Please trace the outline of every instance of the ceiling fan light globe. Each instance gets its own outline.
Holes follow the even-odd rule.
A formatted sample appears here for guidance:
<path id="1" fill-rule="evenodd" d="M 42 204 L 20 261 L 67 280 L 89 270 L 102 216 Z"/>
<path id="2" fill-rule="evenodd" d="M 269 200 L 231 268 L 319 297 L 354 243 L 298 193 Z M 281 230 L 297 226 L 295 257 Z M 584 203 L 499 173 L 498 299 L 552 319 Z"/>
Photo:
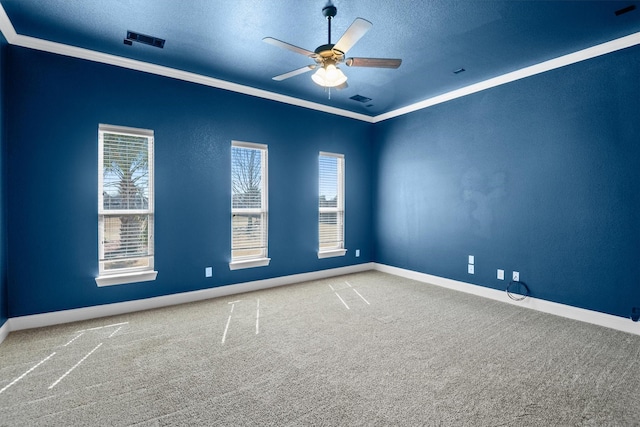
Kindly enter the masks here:
<path id="1" fill-rule="evenodd" d="M 339 68 L 332 64 L 327 65 L 329 66 L 319 68 L 312 76 L 313 81 L 320 86 L 325 87 L 335 87 L 341 85 L 347 81 L 347 77 Z"/>
<path id="2" fill-rule="evenodd" d="M 332 81 L 337 79 L 338 75 L 337 69 L 335 65 L 331 64 L 328 64 L 326 68 L 326 79 Z"/>
<path id="3" fill-rule="evenodd" d="M 321 86 L 325 86 L 326 76 L 326 72 L 324 68 L 320 67 L 312 76 L 312 80 L 317 84 Z"/>

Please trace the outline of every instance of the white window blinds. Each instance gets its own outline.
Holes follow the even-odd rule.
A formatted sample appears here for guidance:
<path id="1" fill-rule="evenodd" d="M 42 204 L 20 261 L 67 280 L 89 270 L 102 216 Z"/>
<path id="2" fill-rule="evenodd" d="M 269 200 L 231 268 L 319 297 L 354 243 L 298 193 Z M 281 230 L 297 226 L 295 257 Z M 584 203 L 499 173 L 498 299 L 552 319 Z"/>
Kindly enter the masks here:
<path id="1" fill-rule="evenodd" d="M 231 254 L 232 260 L 231 269 L 264 265 L 269 263 L 245 263 L 248 261 L 261 259 L 267 261 L 268 245 L 267 232 L 268 228 L 267 189 L 267 145 L 233 141 L 231 151 L 232 218 L 231 222 L 232 232 L 231 239 L 232 243 Z"/>
<path id="2" fill-rule="evenodd" d="M 319 236 L 319 257 L 323 257 L 323 253 L 332 256 L 344 255 L 344 156 L 340 154 L 321 152 L 319 156 L 319 220 L 318 224 Z"/>
<path id="3" fill-rule="evenodd" d="M 153 270 L 153 223 L 154 209 L 153 186 L 153 131 L 103 125 L 99 127 L 99 207 L 99 254 L 100 276 L 130 272 Z"/>

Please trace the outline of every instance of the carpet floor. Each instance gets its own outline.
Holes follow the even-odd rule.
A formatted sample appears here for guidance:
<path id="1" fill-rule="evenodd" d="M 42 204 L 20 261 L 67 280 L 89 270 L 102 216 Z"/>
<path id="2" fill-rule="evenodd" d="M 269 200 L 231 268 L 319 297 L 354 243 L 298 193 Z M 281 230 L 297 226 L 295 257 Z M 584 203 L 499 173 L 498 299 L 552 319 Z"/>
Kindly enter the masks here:
<path id="1" fill-rule="evenodd" d="M 173 425 L 270 426 L 322 425 L 543 426 L 617 426 L 640 425 L 640 403 L 634 393 L 640 391 L 640 337 L 425 284 L 379 272 L 371 271 L 143 312 L 11 333 L 0 346 L 0 426 L 66 425 L 163 426 Z"/>

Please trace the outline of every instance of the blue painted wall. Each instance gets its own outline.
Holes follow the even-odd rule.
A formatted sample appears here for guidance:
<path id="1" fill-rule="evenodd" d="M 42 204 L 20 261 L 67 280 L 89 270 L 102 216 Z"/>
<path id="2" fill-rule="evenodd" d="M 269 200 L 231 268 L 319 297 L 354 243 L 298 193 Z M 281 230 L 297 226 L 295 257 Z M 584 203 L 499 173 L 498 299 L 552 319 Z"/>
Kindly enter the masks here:
<path id="1" fill-rule="evenodd" d="M 156 296 L 368 262 L 372 260 L 372 174 L 373 160 L 370 124 L 176 80 L 11 46 L 5 71 L 10 82 L 6 97 L 10 105 L 8 126 L 9 244 L 12 253 L 9 262 L 8 315 L 12 317 Z M 94 279 L 97 273 L 97 134 L 99 122 L 155 130 L 155 161 L 156 171 L 155 264 L 159 274 L 155 282 L 97 288 Z M 230 242 L 230 144 L 232 139 L 269 144 L 269 244 L 270 266 L 229 272 Z M 346 160 L 346 257 L 317 260 L 317 157 L 320 150 L 344 153 Z M 214 266 L 214 278 L 204 278 L 204 267 Z M 356 247 L 362 251 L 359 259 L 354 256 Z"/>
<path id="2" fill-rule="evenodd" d="M 518 270 L 534 297 L 621 316 L 629 317 L 632 307 L 640 307 L 640 220 L 640 53 L 640 47 L 635 47 L 538 75 L 377 124 L 375 131 L 376 158 L 375 245 L 377 262 L 502 290 L 508 282 L 496 280 L 496 269 Z M 475 255 L 475 275 L 467 274 L 467 255 Z"/>
<path id="3" fill-rule="evenodd" d="M 6 200 L 7 196 L 6 185 L 6 171 L 5 160 L 6 156 L 5 119 L 6 112 L 5 99 L 5 77 L 7 42 L 3 35 L 0 32 L 0 327 L 5 323 L 8 318 L 8 294 L 7 271 L 7 241 Z"/>
<path id="4" fill-rule="evenodd" d="M 625 317 L 640 304 L 638 249 L 640 245 L 640 176 L 637 172 L 640 146 L 640 46 L 535 76 L 374 125 L 175 80 L 16 47 L 5 47 L 0 62 L 6 85 L 3 89 L 4 145 L 0 166 L 3 187 L 2 210 L 0 248 L 0 322 L 13 317 L 175 293 L 372 261 L 503 290 L 507 282 L 495 279 L 496 268 L 519 271 L 535 297 Z M 155 282 L 98 288 L 93 279 L 97 272 L 97 123 L 154 129 L 156 137 L 156 264 L 159 275 Z M 269 144 L 270 266 L 229 272 L 230 141 L 234 139 Z M 317 153 L 321 150 L 345 153 L 347 176 L 346 258 L 316 259 Z M 467 255 L 476 256 L 476 275 L 467 275 Z M 214 278 L 204 278 L 204 266 L 214 266 Z M 361 249 L 361 258 L 354 258 L 354 249 Z"/>

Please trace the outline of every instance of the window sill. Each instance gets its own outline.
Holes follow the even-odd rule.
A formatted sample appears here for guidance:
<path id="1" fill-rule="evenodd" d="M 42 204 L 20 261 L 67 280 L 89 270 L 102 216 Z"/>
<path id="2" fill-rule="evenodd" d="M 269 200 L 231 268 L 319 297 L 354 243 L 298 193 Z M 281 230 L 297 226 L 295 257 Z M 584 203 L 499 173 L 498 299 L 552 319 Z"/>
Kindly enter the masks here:
<path id="1" fill-rule="evenodd" d="M 230 270 L 234 270 L 264 266 L 268 266 L 270 262 L 270 258 L 260 258 L 258 259 L 254 259 L 239 261 L 234 261 L 229 263 Z"/>
<path id="2" fill-rule="evenodd" d="M 95 280 L 98 287 L 115 285 L 148 281 L 152 281 L 156 279 L 158 271 L 144 271 L 142 272 L 133 272 L 129 273 L 108 275 L 96 277 Z"/>
<path id="3" fill-rule="evenodd" d="M 334 257 L 343 256 L 346 254 L 347 250 L 345 249 L 335 249 L 333 250 L 324 251 L 320 252 L 320 250 L 317 254 L 319 259 Z"/>

